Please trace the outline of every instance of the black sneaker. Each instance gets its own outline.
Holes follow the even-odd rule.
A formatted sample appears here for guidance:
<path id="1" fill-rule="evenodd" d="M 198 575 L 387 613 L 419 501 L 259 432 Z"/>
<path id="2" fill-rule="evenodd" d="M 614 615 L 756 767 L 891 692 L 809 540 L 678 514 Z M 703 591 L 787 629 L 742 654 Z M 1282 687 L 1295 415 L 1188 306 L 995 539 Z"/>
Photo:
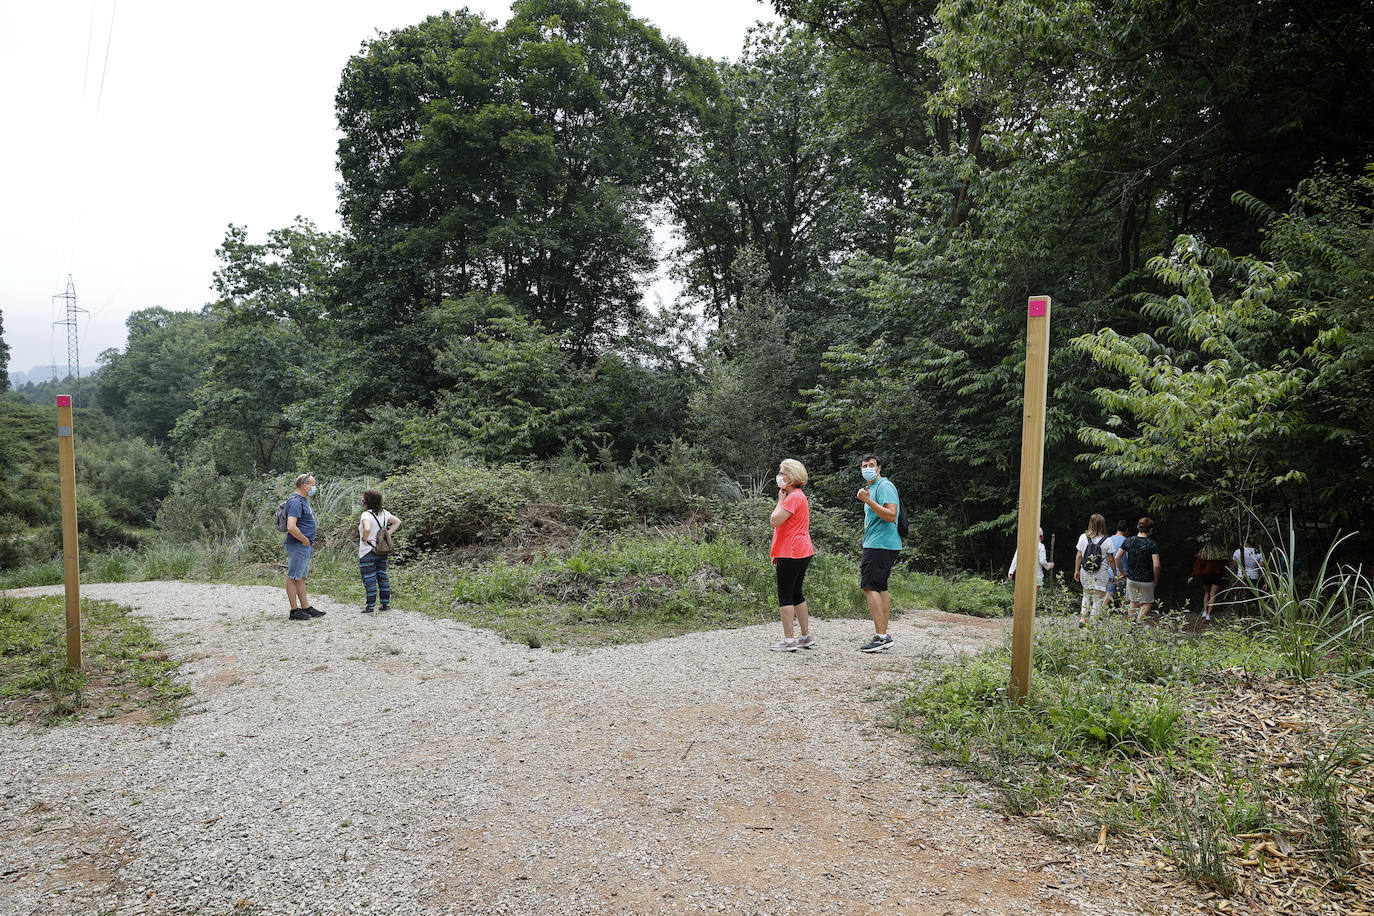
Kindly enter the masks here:
<path id="1" fill-rule="evenodd" d="M 326 615 L 326 612 L 316 609 L 312 606 L 302 609 L 302 610 L 311 617 L 322 617 Z"/>
<path id="2" fill-rule="evenodd" d="M 375 609 L 374 607 L 369 605 L 365 607 L 362 611 L 363 614 L 370 614 L 374 613 Z"/>
<path id="3" fill-rule="evenodd" d="M 289 620 L 308 620 L 313 619 L 307 611 L 303 609 L 291 609 L 289 615 Z"/>
<path id="4" fill-rule="evenodd" d="M 860 651 L 868 653 L 874 653 L 889 650 L 893 644 L 893 638 L 889 635 L 876 635 L 867 643 L 860 647 Z"/>
<path id="5" fill-rule="evenodd" d="M 390 604 L 383 603 L 380 607 L 380 611 L 386 611 L 390 610 Z"/>

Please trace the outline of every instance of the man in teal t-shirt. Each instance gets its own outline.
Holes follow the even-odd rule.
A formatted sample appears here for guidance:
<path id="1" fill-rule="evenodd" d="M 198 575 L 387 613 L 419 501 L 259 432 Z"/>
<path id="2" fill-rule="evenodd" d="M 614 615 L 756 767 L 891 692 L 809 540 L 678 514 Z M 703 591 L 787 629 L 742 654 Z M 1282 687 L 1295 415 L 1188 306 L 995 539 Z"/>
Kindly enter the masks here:
<path id="1" fill-rule="evenodd" d="M 861 567 L 861 584 L 875 628 L 875 634 L 869 642 L 860 647 L 860 651 L 872 653 L 892 648 L 893 640 L 887 633 L 891 602 L 888 586 L 889 576 L 903 545 L 896 524 L 899 508 L 898 490 L 891 481 L 881 476 L 881 466 L 876 456 L 868 454 L 861 462 L 861 472 L 867 484 L 857 492 L 857 499 L 865 505 L 865 520 Z"/>

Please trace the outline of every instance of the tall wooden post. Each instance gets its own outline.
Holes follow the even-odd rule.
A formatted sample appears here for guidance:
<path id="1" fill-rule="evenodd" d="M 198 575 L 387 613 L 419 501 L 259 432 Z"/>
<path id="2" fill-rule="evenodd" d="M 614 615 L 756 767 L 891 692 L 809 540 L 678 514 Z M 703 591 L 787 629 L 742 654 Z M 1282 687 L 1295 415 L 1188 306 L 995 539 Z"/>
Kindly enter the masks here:
<path id="1" fill-rule="evenodd" d="M 1017 545 L 1017 574 L 1015 582 L 1010 695 L 1014 702 L 1024 702 L 1030 692 L 1030 666 L 1033 636 L 1043 475 L 1049 349 L 1050 297 L 1031 297 L 1028 303 L 1028 326 L 1024 389 L 1019 514 Z"/>
<path id="2" fill-rule="evenodd" d="M 59 463 L 62 515 L 62 537 L 64 565 L 66 638 L 67 666 L 70 670 L 82 667 L 82 643 L 79 584 L 79 546 L 77 524 L 73 422 L 71 398 L 68 394 L 57 396 Z"/>

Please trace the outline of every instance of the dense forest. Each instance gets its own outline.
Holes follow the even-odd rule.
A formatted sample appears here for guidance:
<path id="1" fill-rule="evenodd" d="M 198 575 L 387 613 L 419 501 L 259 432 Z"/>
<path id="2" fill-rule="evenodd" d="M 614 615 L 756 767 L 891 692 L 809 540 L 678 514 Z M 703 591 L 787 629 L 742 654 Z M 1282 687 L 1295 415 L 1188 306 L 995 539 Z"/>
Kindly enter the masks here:
<path id="1" fill-rule="evenodd" d="M 1368 532 L 1374 473 L 1374 22 L 1366 2 L 915 0 L 775 0 L 784 25 L 756 27 L 735 60 L 701 59 L 614 0 L 517 0 L 505 25 L 461 9 L 371 39 L 344 68 L 336 96 L 342 228 L 228 226 L 211 302 L 195 313 L 148 307 L 129 317 L 127 347 L 102 354 L 99 374 L 82 384 L 83 524 L 97 544 L 136 543 L 144 532 L 235 513 L 244 493 L 282 475 L 437 480 L 439 467 L 614 468 L 690 467 L 697 491 L 760 492 L 783 456 L 805 462 L 818 501 L 851 511 L 858 456 L 876 451 L 912 516 L 912 561 L 931 569 L 1001 570 L 1015 529 L 1026 297 L 1049 294 L 1054 303 L 1044 522 L 1070 544 L 1090 513 L 1159 519 L 1167 577 L 1184 577 L 1198 544 L 1291 517 L 1308 550 L 1322 552 L 1338 530 Z M 24 434 L 0 444 L 0 519 L 9 531 L 51 525 L 56 503 Z M 7 426 L 48 443 L 52 383 L 6 396 Z M 644 289 L 662 261 L 683 289 L 677 302 L 647 303 Z M 17 565 L 56 547 L 42 538 L 0 550 L 0 564 Z M 655 228 L 672 227 L 672 245 L 656 244 Z"/>

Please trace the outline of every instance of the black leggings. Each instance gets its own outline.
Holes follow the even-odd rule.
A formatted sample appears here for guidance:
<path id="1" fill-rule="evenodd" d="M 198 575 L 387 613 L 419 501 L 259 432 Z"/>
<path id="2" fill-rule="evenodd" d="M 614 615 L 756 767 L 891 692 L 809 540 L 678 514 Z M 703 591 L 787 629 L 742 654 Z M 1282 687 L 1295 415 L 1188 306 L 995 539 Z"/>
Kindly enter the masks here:
<path id="1" fill-rule="evenodd" d="M 802 585 L 811 557 L 799 558 L 776 558 L 776 571 L 778 602 L 780 607 L 801 605 L 805 602 Z"/>

